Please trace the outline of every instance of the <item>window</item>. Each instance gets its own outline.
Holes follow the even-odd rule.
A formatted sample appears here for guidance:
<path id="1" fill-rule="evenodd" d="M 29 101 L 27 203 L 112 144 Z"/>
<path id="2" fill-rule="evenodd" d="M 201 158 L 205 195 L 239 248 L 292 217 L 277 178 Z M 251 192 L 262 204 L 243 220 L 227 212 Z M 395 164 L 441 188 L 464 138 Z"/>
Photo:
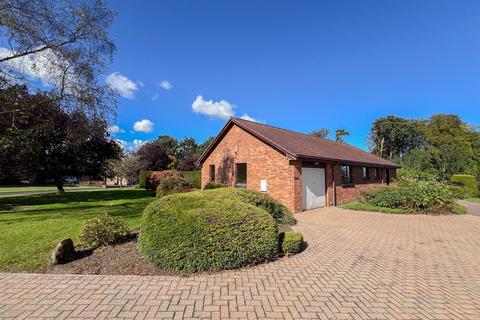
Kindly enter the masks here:
<path id="1" fill-rule="evenodd" d="M 235 185 L 237 186 L 246 187 L 247 185 L 247 164 L 245 163 L 237 163 L 236 166 L 236 171 L 235 169 L 236 174 Z"/>
<path id="2" fill-rule="evenodd" d="M 215 165 L 211 165 L 209 166 L 210 174 L 210 182 L 215 182 Z"/>
<path id="3" fill-rule="evenodd" d="M 380 176 L 379 172 L 379 168 L 377 167 L 375 167 L 374 170 L 374 178 L 375 180 L 379 180 Z"/>
<path id="4" fill-rule="evenodd" d="M 365 166 L 363 166 L 362 169 L 362 176 L 363 180 L 369 180 L 369 168 Z"/>
<path id="5" fill-rule="evenodd" d="M 350 184 L 352 183 L 351 174 L 351 167 L 348 165 L 343 165 L 341 166 L 342 178 L 342 184 Z"/>

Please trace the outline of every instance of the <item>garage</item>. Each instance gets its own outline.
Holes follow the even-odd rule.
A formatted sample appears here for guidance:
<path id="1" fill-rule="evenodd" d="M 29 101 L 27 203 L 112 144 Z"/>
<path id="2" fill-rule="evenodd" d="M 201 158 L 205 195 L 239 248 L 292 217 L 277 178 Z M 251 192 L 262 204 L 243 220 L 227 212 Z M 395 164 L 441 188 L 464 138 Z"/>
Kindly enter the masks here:
<path id="1" fill-rule="evenodd" d="M 302 167 L 302 210 L 309 210 L 317 208 L 326 206 L 325 181 L 325 168 L 316 168 Z"/>

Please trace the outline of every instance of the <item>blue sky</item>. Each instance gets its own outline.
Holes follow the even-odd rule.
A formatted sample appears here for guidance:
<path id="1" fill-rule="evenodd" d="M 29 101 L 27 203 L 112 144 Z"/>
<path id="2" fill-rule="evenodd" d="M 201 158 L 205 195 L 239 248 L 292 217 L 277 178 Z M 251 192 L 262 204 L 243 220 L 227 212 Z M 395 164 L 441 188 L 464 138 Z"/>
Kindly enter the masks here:
<path id="1" fill-rule="evenodd" d="M 113 135 L 132 146 L 134 140 L 148 141 L 164 133 L 180 138 L 192 136 L 201 141 L 219 132 L 229 114 L 245 115 L 268 124 L 303 132 L 325 127 L 333 129 L 344 128 L 350 132 L 347 142 L 366 149 L 366 138 L 372 122 L 377 118 L 391 114 L 412 118 L 427 117 L 435 113 L 456 113 L 469 123 L 480 125 L 480 1 L 180 1 L 110 1 L 110 5 L 118 12 L 110 33 L 118 49 L 111 66 L 109 82 L 123 94 L 119 99 L 117 119 L 112 123 L 124 131 Z"/>

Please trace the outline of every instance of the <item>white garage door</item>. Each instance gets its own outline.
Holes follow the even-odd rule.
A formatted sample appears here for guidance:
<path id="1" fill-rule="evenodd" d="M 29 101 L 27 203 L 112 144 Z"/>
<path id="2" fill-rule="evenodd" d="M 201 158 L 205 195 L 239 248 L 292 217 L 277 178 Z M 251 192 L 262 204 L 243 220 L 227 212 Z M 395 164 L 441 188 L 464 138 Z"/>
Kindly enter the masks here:
<path id="1" fill-rule="evenodd" d="M 316 208 L 323 207 L 326 205 L 325 186 L 325 168 L 302 168 L 302 210 L 310 210 Z"/>

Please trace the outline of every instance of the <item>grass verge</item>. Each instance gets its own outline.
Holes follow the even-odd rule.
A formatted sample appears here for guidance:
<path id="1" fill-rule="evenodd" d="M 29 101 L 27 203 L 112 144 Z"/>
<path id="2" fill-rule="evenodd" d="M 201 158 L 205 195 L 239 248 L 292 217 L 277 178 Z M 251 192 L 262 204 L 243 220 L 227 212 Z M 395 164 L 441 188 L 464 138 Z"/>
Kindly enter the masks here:
<path id="1" fill-rule="evenodd" d="M 367 211 L 380 212 L 387 213 L 404 214 L 409 212 L 407 211 L 409 210 L 396 208 L 397 209 L 380 207 L 371 205 L 366 203 L 360 202 L 354 201 L 356 202 L 352 202 L 342 205 L 341 207 L 346 209 L 362 211 Z"/>
<path id="2" fill-rule="evenodd" d="M 80 230 L 85 220 L 94 217 L 107 209 L 111 215 L 123 217 L 132 230 L 140 226 L 143 209 L 154 199 L 147 191 L 138 189 L 113 189 L 88 192 L 68 192 L 62 195 L 51 194 L 4 198 L 0 198 L 0 271 L 14 272 L 19 271 L 36 271 L 47 265 L 51 252 L 58 242 L 66 238 L 72 238 L 77 245 Z"/>
<path id="3" fill-rule="evenodd" d="M 480 198 L 478 197 L 474 197 L 476 198 L 468 198 L 464 200 L 466 200 L 472 202 L 480 203 Z"/>

